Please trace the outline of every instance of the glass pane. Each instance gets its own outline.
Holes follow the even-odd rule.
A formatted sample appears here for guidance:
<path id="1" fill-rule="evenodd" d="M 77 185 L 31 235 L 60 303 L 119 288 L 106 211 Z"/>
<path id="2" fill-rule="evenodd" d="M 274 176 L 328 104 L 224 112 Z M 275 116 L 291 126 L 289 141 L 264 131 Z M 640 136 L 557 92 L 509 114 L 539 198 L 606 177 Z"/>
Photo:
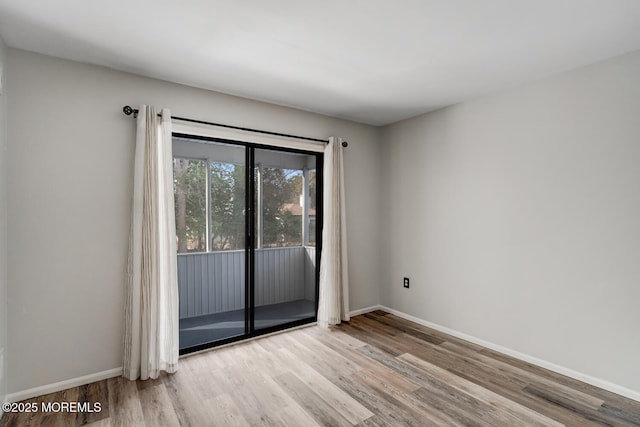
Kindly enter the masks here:
<path id="1" fill-rule="evenodd" d="M 246 169 L 243 164 L 239 164 L 220 162 L 210 162 L 211 200 L 211 251 L 230 250 L 243 250 L 245 246 L 245 219 L 244 215 L 245 199 L 245 175 Z"/>
<path id="2" fill-rule="evenodd" d="M 255 251 L 255 329 L 258 330 L 296 321 L 315 317 L 316 279 L 315 247 L 303 244 L 311 239 L 311 231 L 304 225 L 312 223 L 311 216 L 315 201 L 311 205 L 310 198 L 310 183 L 315 180 L 310 172 L 315 170 L 315 156 L 261 149 L 255 149 L 256 202 L 257 218 L 256 222 L 257 244 Z"/>
<path id="3" fill-rule="evenodd" d="M 179 333 L 180 349 L 191 348 L 245 334 L 245 210 L 245 148 L 239 146 L 174 137 L 173 141 L 176 200 L 176 212 L 183 207 L 178 207 L 178 195 L 184 193 L 184 220 L 176 213 L 176 228 L 184 231 L 177 231 L 179 244 L 187 248 L 177 255 L 179 298 Z M 189 158 L 202 158 L 208 160 L 186 160 Z"/>
<path id="4" fill-rule="evenodd" d="M 262 167 L 263 203 L 262 207 L 263 219 L 263 247 L 302 246 L 302 170 L 273 167 Z"/>
<path id="5" fill-rule="evenodd" d="M 317 195 L 316 190 L 316 170 L 314 169 L 308 172 L 309 182 L 309 198 L 310 202 L 309 217 L 309 228 L 308 226 L 309 233 L 308 246 L 316 246 L 316 199 Z"/>
<path id="6" fill-rule="evenodd" d="M 195 252 L 206 252 L 206 161 L 180 158 L 174 158 L 174 192 L 176 227 L 178 253 Z"/>

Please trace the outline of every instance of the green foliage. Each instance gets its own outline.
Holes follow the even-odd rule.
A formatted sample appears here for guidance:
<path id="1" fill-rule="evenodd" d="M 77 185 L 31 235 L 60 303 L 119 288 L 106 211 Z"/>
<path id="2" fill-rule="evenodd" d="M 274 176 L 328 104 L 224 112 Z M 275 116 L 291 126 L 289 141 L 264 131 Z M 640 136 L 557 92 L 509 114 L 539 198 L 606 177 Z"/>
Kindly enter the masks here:
<path id="1" fill-rule="evenodd" d="M 205 162 L 200 160 L 174 159 L 174 186 L 176 229 L 178 244 L 178 252 L 202 252 L 206 250 L 206 223 L 205 219 L 206 209 L 206 169 Z"/>
<path id="2" fill-rule="evenodd" d="M 212 250 L 228 250 L 243 249 L 245 245 L 245 170 L 245 166 L 225 163 L 212 162 L 210 167 L 211 171 L 211 195 L 212 201 L 211 216 Z"/>
<path id="3" fill-rule="evenodd" d="M 296 216 L 284 208 L 286 204 L 299 204 L 299 199 L 302 192 L 302 176 L 299 171 L 276 168 L 262 168 L 263 196 L 263 247 L 271 247 L 301 245 L 301 215 Z"/>
<path id="4" fill-rule="evenodd" d="M 213 161 L 210 165 L 210 250 L 238 250 L 245 248 L 245 166 Z M 302 193 L 303 179 L 301 171 L 277 168 L 262 168 L 262 175 L 263 201 L 262 199 L 263 247 L 302 245 L 302 218 L 299 198 Z M 174 190 L 178 252 L 204 252 L 206 248 L 206 191 L 206 164 L 204 160 L 176 159 L 174 161 Z M 311 208 L 315 208 L 315 173 L 310 174 Z"/>

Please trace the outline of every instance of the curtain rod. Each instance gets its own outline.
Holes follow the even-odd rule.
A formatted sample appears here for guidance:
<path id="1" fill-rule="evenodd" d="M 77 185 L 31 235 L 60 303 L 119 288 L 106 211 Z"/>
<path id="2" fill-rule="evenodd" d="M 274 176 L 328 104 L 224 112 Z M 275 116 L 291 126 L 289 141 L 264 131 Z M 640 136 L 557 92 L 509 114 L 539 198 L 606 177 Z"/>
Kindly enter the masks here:
<path id="1" fill-rule="evenodd" d="M 319 142 L 328 143 L 328 140 L 294 135 L 274 132 L 256 129 L 235 126 L 199 120 L 174 116 L 171 116 L 172 120 L 176 120 L 194 123 L 227 128 L 264 134 L 291 138 Z M 140 111 L 131 107 L 127 105 L 123 107 L 123 113 L 128 116 L 133 115 L 135 119 Z M 341 146 L 347 147 L 349 142 L 343 141 Z"/>

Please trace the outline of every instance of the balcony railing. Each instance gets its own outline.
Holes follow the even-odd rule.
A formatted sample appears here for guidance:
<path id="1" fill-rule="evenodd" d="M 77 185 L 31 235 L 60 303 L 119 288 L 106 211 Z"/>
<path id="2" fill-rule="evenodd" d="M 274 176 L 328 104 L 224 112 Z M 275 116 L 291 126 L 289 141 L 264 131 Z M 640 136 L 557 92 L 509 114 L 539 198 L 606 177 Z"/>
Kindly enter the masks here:
<path id="1" fill-rule="evenodd" d="M 221 251 L 205 253 L 191 253 L 179 254 L 177 264 L 181 319 L 243 309 L 245 304 L 245 251 Z M 315 300 L 315 247 L 296 246 L 255 250 L 255 306 L 261 306 L 299 300 Z"/>

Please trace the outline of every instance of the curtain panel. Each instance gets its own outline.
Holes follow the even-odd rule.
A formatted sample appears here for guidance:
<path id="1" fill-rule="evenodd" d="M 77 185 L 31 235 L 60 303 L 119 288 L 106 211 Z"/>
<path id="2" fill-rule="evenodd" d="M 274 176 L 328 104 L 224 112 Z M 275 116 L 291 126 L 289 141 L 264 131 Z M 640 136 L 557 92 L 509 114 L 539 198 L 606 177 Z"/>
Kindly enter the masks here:
<path id="1" fill-rule="evenodd" d="M 325 327 L 349 320 L 349 297 L 348 274 L 346 220 L 342 139 L 332 136 L 325 148 L 324 157 L 323 219 L 322 250 L 320 268 L 319 303 L 317 316 L 319 325 Z"/>
<path id="2" fill-rule="evenodd" d="M 171 116 L 169 110 L 163 109 L 159 117 L 156 108 L 142 105 L 138 112 L 135 155 L 132 220 L 129 244 L 128 273 L 125 314 L 124 359 L 124 376 L 130 380 L 156 378 L 162 370 L 171 373 L 177 370 L 179 347 L 178 337 L 179 319 L 173 185 Z"/>

